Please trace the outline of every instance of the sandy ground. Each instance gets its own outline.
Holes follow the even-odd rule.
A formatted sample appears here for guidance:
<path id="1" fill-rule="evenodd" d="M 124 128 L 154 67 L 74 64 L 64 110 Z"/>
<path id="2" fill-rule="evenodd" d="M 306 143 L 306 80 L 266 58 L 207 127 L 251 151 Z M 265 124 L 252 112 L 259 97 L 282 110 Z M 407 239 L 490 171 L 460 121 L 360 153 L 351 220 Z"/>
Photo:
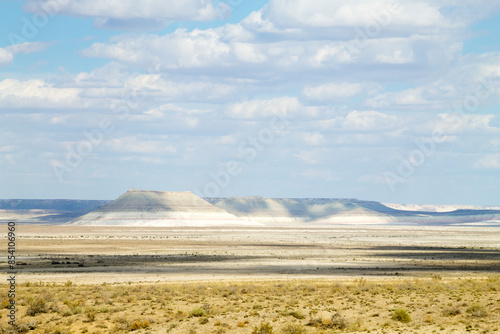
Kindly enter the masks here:
<path id="1" fill-rule="evenodd" d="M 258 280 L 281 279 L 330 279 L 347 278 L 354 279 L 363 276 L 369 279 L 408 277 L 421 277 L 437 274 L 448 277 L 479 276 L 500 272 L 500 228 L 480 227 L 357 226 L 303 227 L 286 228 L 282 227 L 242 228 L 213 227 L 199 228 L 100 227 L 57 225 L 27 225 L 19 224 L 17 228 L 18 237 L 16 246 L 18 278 L 20 283 L 29 281 L 89 283 L 150 282 L 167 281 Z M 6 237 L 0 241 L 0 247 L 6 250 Z M 0 267 L 2 271 L 7 269 L 4 262 Z"/>
<path id="2" fill-rule="evenodd" d="M 237 228 L 219 227 L 191 228 L 109 227 L 17 224 L 16 228 L 17 284 L 16 296 L 18 332 L 23 328 L 34 333 L 171 333 L 181 334 L 214 333 L 240 334 L 269 333 L 255 330 L 267 323 L 279 334 L 360 333 L 394 334 L 399 333 L 497 333 L 500 327 L 500 227 L 362 226 L 358 225 Z M 1 283 L 0 333 L 8 328 L 7 285 Z M 7 249 L 7 225 L 3 226 L 0 249 Z M 409 314 L 408 321 L 399 320 L 394 316 L 399 309 Z M 0 270 L 6 273 L 7 265 L 3 261 Z"/>

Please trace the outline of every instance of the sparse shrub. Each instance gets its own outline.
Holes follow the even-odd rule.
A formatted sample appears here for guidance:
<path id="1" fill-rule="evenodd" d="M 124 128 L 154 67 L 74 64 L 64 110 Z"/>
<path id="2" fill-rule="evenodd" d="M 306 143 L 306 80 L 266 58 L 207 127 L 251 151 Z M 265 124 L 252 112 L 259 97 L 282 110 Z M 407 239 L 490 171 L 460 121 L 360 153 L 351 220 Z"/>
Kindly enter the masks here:
<path id="1" fill-rule="evenodd" d="M 141 328 L 141 323 L 138 321 L 134 321 L 130 326 L 131 330 L 137 330 Z"/>
<path id="2" fill-rule="evenodd" d="M 55 334 L 69 334 L 69 332 L 62 329 L 58 327 L 57 327 L 53 329 L 51 329 L 50 333 Z"/>
<path id="3" fill-rule="evenodd" d="M 130 329 L 133 330 L 137 330 L 142 328 L 146 328 L 150 327 L 150 322 L 146 320 L 144 321 L 135 321 L 130 325 Z"/>
<path id="4" fill-rule="evenodd" d="M 129 328 L 128 321 L 125 317 L 121 316 L 114 318 L 113 321 L 115 323 L 114 328 L 115 326 L 115 331 L 121 330 L 125 330 Z"/>
<path id="5" fill-rule="evenodd" d="M 332 323 L 331 319 L 327 318 L 323 318 L 322 320 L 321 318 L 321 325 L 326 328 L 331 327 Z"/>
<path id="6" fill-rule="evenodd" d="M 398 308 L 400 309 L 394 309 L 392 316 L 393 320 L 399 321 L 403 323 L 408 323 L 411 321 L 411 317 L 405 309 Z"/>
<path id="7" fill-rule="evenodd" d="M 356 283 L 360 286 L 365 286 L 367 284 L 367 280 L 365 278 L 361 277 L 361 278 L 355 280 Z"/>
<path id="8" fill-rule="evenodd" d="M 202 306 L 203 309 L 205 310 L 206 314 L 211 314 L 213 313 L 213 309 L 211 305 L 207 303 L 204 303 Z"/>
<path id="9" fill-rule="evenodd" d="M 201 317 L 205 315 L 207 313 L 204 308 L 200 307 L 198 307 L 191 310 L 189 316 L 192 317 Z"/>
<path id="10" fill-rule="evenodd" d="M 300 324 L 288 324 L 284 326 L 281 332 L 284 334 L 302 334 L 306 333 L 306 331 L 304 327 Z"/>
<path id="11" fill-rule="evenodd" d="M 255 326 L 252 332 L 252 334 L 273 334 L 273 327 L 268 323 L 261 323 L 259 326 Z"/>
<path id="12" fill-rule="evenodd" d="M 451 308 L 447 308 L 443 310 L 443 316 L 447 316 L 449 317 L 459 315 L 461 312 L 459 308 L 457 307 L 453 307 Z"/>
<path id="13" fill-rule="evenodd" d="M 305 315 L 302 312 L 298 311 L 292 311 L 288 313 L 288 315 L 292 316 L 297 319 L 305 319 Z"/>
<path id="14" fill-rule="evenodd" d="M 317 327 L 321 327 L 322 325 L 322 319 L 320 318 L 311 318 L 306 325 L 308 326 Z"/>
<path id="15" fill-rule="evenodd" d="M 363 323 L 362 319 L 357 319 L 354 321 L 349 323 L 349 331 L 354 331 L 356 332 L 361 330 L 361 327 Z"/>
<path id="16" fill-rule="evenodd" d="M 30 331 L 31 330 L 35 330 L 37 325 L 37 321 L 30 321 L 32 322 L 25 323 L 21 323 L 16 325 L 16 329 L 17 333 L 26 333 Z"/>
<path id="17" fill-rule="evenodd" d="M 245 327 L 246 324 L 248 324 L 248 321 L 241 321 L 241 320 L 237 322 L 237 327 L 241 327 L 239 328 Z"/>
<path id="18" fill-rule="evenodd" d="M 311 326 L 321 328 L 326 328 L 345 329 L 349 326 L 349 322 L 347 318 L 338 313 L 336 313 L 330 318 L 319 317 L 315 318 L 311 318 L 307 324 L 307 326 Z"/>
<path id="19" fill-rule="evenodd" d="M 29 316 L 35 316 L 38 314 L 44 313 L 48 312 L 48 309 L 47 304 L 45 299 L 41 297 L 37 297 L 31 300 L 30 299 L 28 306 L 26 310 L 26 315 Z"/>
<path id="20" fill-rule="evenodd" d="M 338 313 L 336 313 L 332 316 L 331 321 L 331 325 L 333 328 L 342 329 L 346 329 L 349 325 L 348 319 Z"/>
<path id="21" fill-rule="evenodd" d="M 2 309 L 5 308 L 10 308 L 11 304 L 11 299 L 9 298 L 3 298 L 1 303 L 1 307 Z"/>
<path id="22" fill-rule="evenodd" d="M 96 317 L 96 312 L 92 310 L 86 313 L 87 318 L 86 322 L 94 322 Z"/>
<path id="23" fill-rule="evenodd" d="M 487 316 L 487 312 L 485 308 L 483 306 L 479 305 L 472 305 L 467 309 L 467 313 L 472 317 L 480 318 L 485 317 Z"/>
<path id="24" fill-rule="evenodd" d="M 184 316 L 184 312 L 180 310 L 177 310 L 176 314 L 175 312 L 175 318 L 178 319 L 182 319 Z"/>

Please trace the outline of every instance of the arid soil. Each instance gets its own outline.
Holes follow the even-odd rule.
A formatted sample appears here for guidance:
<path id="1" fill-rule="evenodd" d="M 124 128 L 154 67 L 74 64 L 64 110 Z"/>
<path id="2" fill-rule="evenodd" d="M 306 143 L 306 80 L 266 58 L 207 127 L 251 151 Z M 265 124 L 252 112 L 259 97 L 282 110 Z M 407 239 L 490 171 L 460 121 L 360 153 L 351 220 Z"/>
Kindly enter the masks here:
<path id="1" fill-rule="evenodd" d="M 63 282 L 69 279 L 76 283 L 171 281 L 182 281 L 224 279 L 329 278 L 351 276 L 404 277 L 418 277 L 431 275 L 435 273 L 449 277 L 476 276 L 500 272 L 500 228 L 463 227 L 367 226 L 340 226 L 324 228 L 285 228 L 281 227 L 249 228 L 185 228 L 97 227 L 54 225 L 18 225 L 17 255 L 20 281 L 34 281 Z M 0 247 L 6 248 L 6 238 L 0 241 Z"/>
<path id="2" fill-rule="evenodd" d="M 18 323 L 25 329 L 35 324 L 34 333 L 109 333 L 134 331 L 148 333 L 266 333 L 266 323 L 273 328 L 273 333 L 435 333 L 497 332 L 500 324 L 500 229 L 488 227 L 344 226 L 317 227 L 209 228 L 94 227 L 59 225 L 21 225 L 17 226 Z M 1 328 L 8 329 L 7 309 L 1 309 Z M 6 284 L 1 286 L 2 304 L 8 304 Z M 6 238 L 1 238 L 0 247 L 6 249 Z M 6 263 L 2 261 L 1 270 L 6 271 Z"/>

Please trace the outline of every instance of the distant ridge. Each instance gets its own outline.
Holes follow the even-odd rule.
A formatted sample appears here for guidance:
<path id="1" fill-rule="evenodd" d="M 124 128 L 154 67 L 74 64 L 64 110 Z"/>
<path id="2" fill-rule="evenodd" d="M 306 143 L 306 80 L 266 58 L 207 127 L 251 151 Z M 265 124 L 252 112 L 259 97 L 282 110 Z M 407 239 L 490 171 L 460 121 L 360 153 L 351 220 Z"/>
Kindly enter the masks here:
<path id="1" fill-rule="evenodd" d="M 243 226 L 260 224 L 239 218 L 213 205 L 190 192 L 174 192 L 152 191 L 131 189 L 110 203 L 94 211 L 80 217 L 70 222 L 70 224 L 81 225 L 122 225 L 145 226 L 200 226 L 233 225 Z"/>
<path id="2" fill-rule="evenodd" d="M 324 224 L 333 223 L 366 224 L 384 224 L 393 222 L 394 218 L 389 213 L 396 211 L 377 202 L 361 201 L 354 199 L 336 199 L 314 198 L 297 199 L 289 198 L 275 198 L 273 199 L 261 197 L 232 197 L 218 200 L 212 200 L 215 205 L 237 216 L 257 221 L 282 223 L 293 222 L 310 222 Z"/>
<path id="3" fill-rule="evenodd" d="M 0 209 L 5 210 L 31 210 L 35 209 L 52 210 L 75 212 L 83 211 L 87 210 L 87 212 L 91 211 L 110 202 L 106 200 L 78 200 L 56 199 L 0 199 Z"/>
<path id="4" fill-rule="evenodd" d="M 261 197 L 233 197 L 229 198 L 210 198 L 206 200 L 236 216 L 260 222 L 289 223 L 300 222 L 314 224 L 401 224 L 441 225 L 500 225 L 500 210 L 485 209 L 465 210 L 458 210 L 442 212 L 400 210 L 383 204 L 379 202 L 337 198 L 276 198 L 272 199 Z"/>
<path id="5" fill-rule="evenodd" d="M 16 221 L 22 223 L 44 223 L 53 224 L 66 223 L 82 225 L 179 226 L 214 226 L 229 225 L 233 226 L 270 225 L 288 225 L 371 224 L 426 225 L 452 225 L 456 226 L 467 225 L 500 226 L 500 207 L 485 207 L 460 205 L 450 206 L 437 205 L 385 204 L 374 201 L 368 201 L 351 198 L 269 198 L 253 196 L 249 197 L 209 198 L 203 199 L 190 192 L 170 192 L 131 189 L 114 201 L 5 199 L 0 201 L 0 221 Z"/>
<path id="6" fill-rule="evenodd" d="M 65 223 L 70 220 L 88 213 L 110 202 L 103 200 L 78 200 L 56 199 L 0 199 L 0 221 L 15 221 L 23 223 L 40 224 L 47 223 L 51 224 L 56 223 Z"/>

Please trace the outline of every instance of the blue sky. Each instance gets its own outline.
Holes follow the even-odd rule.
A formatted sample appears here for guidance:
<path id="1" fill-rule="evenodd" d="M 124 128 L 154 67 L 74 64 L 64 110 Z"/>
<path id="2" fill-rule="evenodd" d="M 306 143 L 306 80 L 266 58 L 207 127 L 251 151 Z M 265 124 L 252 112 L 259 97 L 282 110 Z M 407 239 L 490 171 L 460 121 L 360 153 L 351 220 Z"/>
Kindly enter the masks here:
<path id="1" fill-rule="evenodd" d="M 158 0 L 0 0 L 0 198 L 41 198 L 114 199 L 130 188 L 172 191 L 192 191 L 202 196 L 345 197 L 398 203 L 499 205 L 500 191 L 500 1 L 445 0 L 429 1 L 356 0 L 348 2 L 329 0 L 217 0 L 172 0 L 167 2 Z"/>

